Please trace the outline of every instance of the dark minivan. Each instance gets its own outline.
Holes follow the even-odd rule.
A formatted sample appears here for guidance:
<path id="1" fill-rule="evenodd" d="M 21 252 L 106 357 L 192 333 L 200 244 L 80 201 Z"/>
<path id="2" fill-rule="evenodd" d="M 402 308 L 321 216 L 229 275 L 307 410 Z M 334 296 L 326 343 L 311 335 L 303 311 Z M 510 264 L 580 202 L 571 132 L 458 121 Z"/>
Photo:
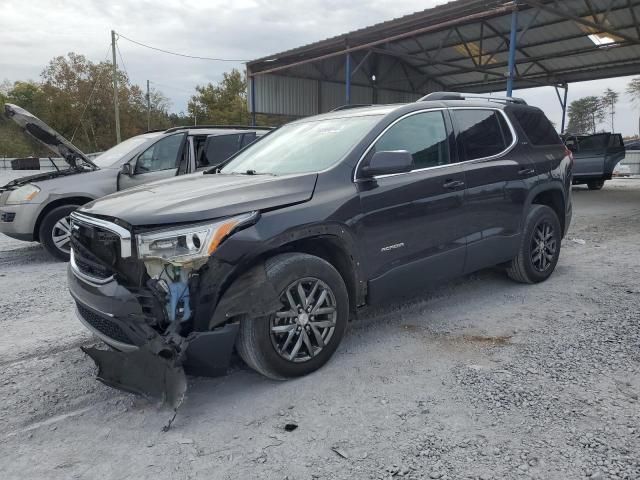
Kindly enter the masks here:
<path id="1" fill-rule="evenodd" d="M 516 99 L 473 99 L 462 94 L 436 93 L 410 104 L 347 108 L 287 124 L 233 157 L 221 168 L 148 185 L 95 201 L 72 215 L 73 229 L 69 284 L 81 322 L 118 352 L 87 350 L 100 368 L 100 378 L 111 385 L 147 394 L 170 391 L 167 378 L 179 378 L 183 366 L 197 374 L 224 373 L 234 347 L 249 366 L 268 377 L 281 379 L 308 374 L 323 365 L 337 349 L 350 317 L 362 306 L 413 295 L 428 286 L 490 266 L 502 265 L 513 280 L 526 283 L 544 282 L 554 270 L 571 217 L 571 156 L 543 112 Z M 159 375 L 147 373 L 154 357 Z"/>

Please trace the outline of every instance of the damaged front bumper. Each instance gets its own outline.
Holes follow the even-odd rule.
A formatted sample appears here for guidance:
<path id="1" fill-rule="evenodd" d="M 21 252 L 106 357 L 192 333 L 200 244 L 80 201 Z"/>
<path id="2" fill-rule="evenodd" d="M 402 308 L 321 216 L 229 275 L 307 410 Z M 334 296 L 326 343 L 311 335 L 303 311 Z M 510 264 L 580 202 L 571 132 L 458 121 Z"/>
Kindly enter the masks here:
<path id="1" fill-rule="evenodd" d="M 95 361 L 99 369 L 98 379 L 107 385 L 164 402 L 175 409 L 181 403 L 186 388 L 185 373 L 203 376 L 223 375 L 228 368 L 238 329 L 238 323 L 228 323 L 209 331 L 194 331 L 183 337 L 176 333 L 160 334 L 149 324 L 150 318 L 143 308 L 139 296 L 112 278 L 96 281 L 74 271 L 73 261 L 68 268 L 68 283 L 70 292 L 76 303 L 76 313 L 81 322 L 99 338 L 112 347 L 114 351 L 86 348 L 82 349 Z"/>

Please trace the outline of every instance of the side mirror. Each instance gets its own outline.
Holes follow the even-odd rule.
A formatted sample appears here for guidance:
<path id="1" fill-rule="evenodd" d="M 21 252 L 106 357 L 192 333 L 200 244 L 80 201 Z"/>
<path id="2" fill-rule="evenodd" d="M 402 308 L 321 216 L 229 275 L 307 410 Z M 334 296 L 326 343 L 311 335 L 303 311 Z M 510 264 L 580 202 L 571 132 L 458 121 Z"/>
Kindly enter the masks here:
<path id="1" fill-rule="evenodd" d="M 131 176 L 133 175 L 133 169 L 131 164 L 129 163 L 125 163 L 121 166 L 121 170 L 120 173 L 124 175 Z"/>
<path id="2" fill-rule="evenodd" d="M 381 151 L 374 154 L 367 166 L 363 167 L 362 172 L 364 176 L 369 177 L 408 172 L 414 169 L 414 163 L 412 155 L 407 150 L 399 150 L 397 151 Z"/>

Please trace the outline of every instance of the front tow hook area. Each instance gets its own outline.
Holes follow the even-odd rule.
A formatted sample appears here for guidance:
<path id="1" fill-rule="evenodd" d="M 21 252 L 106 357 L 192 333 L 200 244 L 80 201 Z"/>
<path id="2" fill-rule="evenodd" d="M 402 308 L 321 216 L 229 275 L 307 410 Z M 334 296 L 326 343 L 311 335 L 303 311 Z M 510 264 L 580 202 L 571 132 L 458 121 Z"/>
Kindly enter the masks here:
<path id="1" fill-rule="evenodd" d="M 126 351 L 104 350 L 92 347 L 80 347 L 94 361 L 98 368 L 97 379 L 108 386 L 132 393 L 141 395 L 151 400 L 159 402 L 177 411 L 184 399 L 187 387 L 186 373 L 201 376 L 213 377 L 225 374 L 228 369 L 239 326 L 236 322 L 211 331 L 192 333 L 186 338 L 174 335 L 169 339 L 158 334 L 152 335 L 152 339 L 134 351 Z"/>
<path id="2" fill-rule="evenodd" d="M 132 393 L 141 395 L 149 399 L 158 401 L 175 410 L 180 406 L 185 396 L 187 385 L 186 376 L 177 351 L 166 348 L 156 354 L 146 345 L 136 350 L 128 352 L 105 350 L 92 347 L 80 347 L 94 361 L 98 368 L 97 379 L 108 386 Z"/>

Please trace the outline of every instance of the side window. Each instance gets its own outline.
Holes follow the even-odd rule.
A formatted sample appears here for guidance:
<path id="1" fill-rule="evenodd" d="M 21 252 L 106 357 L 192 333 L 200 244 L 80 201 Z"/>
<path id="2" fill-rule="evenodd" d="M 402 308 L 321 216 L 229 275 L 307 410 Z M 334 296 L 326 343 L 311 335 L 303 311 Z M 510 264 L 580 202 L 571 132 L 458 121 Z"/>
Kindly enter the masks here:
<path id="1" fill-rule="evenodd" d="M 608 140 L 608 134 L 596 134 L 588 136 L 579 138 L 579 147 L 581 151 L 594 151 L 603 152 L 606 148 Z"/>
<path id="2" fill-rule="evenodd" d="M 553 145 L 562 144 L 559 136 L 552 124 L 547 118 L 542 111 L 532 108 L 517 108 L 510 111 L 522 128 L 530 143 L 535 146 L 548 145 Z"/>
<path id="3" fill-rule="evenodd" d="M 621 135 L 617 134 L 613 134 L 610 138 L 609 145 L 610 148 L 621 148 L 623 145 L 623 143 Z"/>
<path id="4" fill-rule="evenodd" d="M 451 111 L 456 121 L 460 131 L 459 140 L 465 153 L 465 159 L 470 160 L 493 156 L 503 152 L 512 143 L 513 139 L 512 135 L 500 113 L 494 110 L 471 109 L 467 110 L 463 109 L 455 109 Z"/>
<path id="5" fill-rule="evenodd" d="M 244 133 L 242 140 L 240 148 L 243 148 L 248 145 L 252 143 L 256 140 L 256 133 L 254 132 Z"/>
<path id="6" fill-rule="evenodd" d="M 390 151 L 405 150 L 412 154 L 416 169 L 431 167 L 449 163 L 449 142 L 442 111 L 426 112 L 412 115 L 401 120 L 390 128 L 375 144 L 369 153 L 369 157 L 378 151 Z"/>
<path id="7" fill-rule="evenodd" d="M 135 173 L 139 174 L 177 168 L 178 158 L 185 134 L 177 134 L 161 139 L 142 153 L 137 160 L 135 169 Z"/>
<path id="8" fill-rule="evenodd" d="M 213 167 L 219 165 L 240 149 L 241 134 L 233 134 L 231 135 L 221 135 L 208 137 L 205 146 L 204 154 L 200 158 L 200 162 L 197 166 L 198 168 L 205 167 Z"/>

